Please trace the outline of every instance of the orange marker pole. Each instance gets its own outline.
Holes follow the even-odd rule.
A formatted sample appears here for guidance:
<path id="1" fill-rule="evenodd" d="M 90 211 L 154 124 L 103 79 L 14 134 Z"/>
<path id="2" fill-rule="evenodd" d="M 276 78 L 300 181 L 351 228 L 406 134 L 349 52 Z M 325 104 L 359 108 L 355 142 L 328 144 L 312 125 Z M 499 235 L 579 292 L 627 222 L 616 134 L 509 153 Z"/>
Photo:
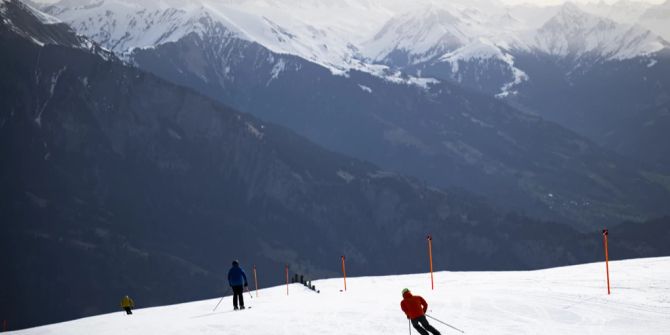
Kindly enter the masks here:
<path id="1" fill-rule="evenodd" d="M 344 283 L 344 288 L 345 292 L 347 290 L 346 279 L 346 275 L 345 260 L 345 256 L 341 256 L 342 268 Z"/>
<path id="2" fill-rule="evenodd" d="M 286 264 L 285 269 L 286 283 L 287 287 L 286 292 L 287 290 L 287 297 L 289 294 L 289 279 L 288 264 Z"/>
<path id="3" fill-rule="evenodd" d="M 432 237 L 433 236 L 429 235 L 427 237 L 428 244 L 429 260 L 430 265 L 431 281 L 431 289 L 434 290 L 434 283 L 433 268 L 432 249 Z"/>
<path id="4" fill-rule="evenodd" d="M 608 296 L 611 293 L 610 288 L 609 267 L 608 266 L 608 230 L 604 228 L 602 232 L 603 236 L 605 254 L 606 268 L 607 282 Z"/>
<path id="5" fill-rule="evenodd" d="M 258 298 L 258 289 L 257 274 L 256 267 L 257 266 L 253 265 L 253 269 L 254 277 L 255 287 L 256 295 Z"/>

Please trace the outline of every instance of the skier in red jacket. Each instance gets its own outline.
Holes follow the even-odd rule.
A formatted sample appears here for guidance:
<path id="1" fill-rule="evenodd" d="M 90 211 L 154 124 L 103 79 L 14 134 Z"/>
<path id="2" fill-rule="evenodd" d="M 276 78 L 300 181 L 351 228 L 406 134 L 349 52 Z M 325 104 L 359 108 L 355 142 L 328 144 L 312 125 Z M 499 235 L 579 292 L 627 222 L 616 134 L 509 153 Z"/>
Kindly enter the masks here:
<path id="1" fill-rule="evenodd" d="M 408 288 L 402 290 L 403 299 L 401 302 L 401 308 L 411 322 L 415 329 L 422 335 L 428 335 L 429 332 L 435 335 L 440 335 L 440 332 L 429 324 L 425 316 L 428 306 L 425 300 L 420 296 L 416 296 L 412 295 Z"/>

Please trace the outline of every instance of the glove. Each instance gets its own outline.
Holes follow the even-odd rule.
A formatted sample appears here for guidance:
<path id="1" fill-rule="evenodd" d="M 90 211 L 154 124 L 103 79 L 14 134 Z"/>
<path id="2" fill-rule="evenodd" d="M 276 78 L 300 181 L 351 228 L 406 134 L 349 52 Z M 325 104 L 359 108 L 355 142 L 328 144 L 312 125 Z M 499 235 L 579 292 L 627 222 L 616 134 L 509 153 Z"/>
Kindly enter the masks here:
<path id="1" fill-rule="evenodd" d="M 248 287 L 248 283 L 245 282 L 244 285 L 244 287 Z"/>

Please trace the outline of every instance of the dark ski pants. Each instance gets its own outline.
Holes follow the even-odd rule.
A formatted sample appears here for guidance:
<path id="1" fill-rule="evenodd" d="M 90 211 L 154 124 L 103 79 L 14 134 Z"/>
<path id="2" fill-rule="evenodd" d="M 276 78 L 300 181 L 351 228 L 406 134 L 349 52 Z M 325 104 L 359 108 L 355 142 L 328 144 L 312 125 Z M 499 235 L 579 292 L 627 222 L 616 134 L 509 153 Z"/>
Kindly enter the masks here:
<path id="1" fill-rule="evenodd" d="M 422 335 L 429 335 L 428 331 L 434 335 L 440 335 L 440 332 L 430 325 L 427 320 L 425 316 L 421 316 L 419 317 L 411 320 L 411 322 L 415 329 Z"/>
<path id="2" fill-rule="evenodd" d="M 235 309 L 238 309 L 238 298 L 239 300 L 239 306 L 240 308 L 244 308 L 243 292 L 243 287 L 244 286 L 241 285 L 237 286 L 232 286 L 233 294 L 233 305 Z"/>
<path id="3" fill-rule="evenodd" d="M 126 310 L 127 315 L 128 315 L 132 314 L 131 307 L 124 307 L 125 312 Z"/>

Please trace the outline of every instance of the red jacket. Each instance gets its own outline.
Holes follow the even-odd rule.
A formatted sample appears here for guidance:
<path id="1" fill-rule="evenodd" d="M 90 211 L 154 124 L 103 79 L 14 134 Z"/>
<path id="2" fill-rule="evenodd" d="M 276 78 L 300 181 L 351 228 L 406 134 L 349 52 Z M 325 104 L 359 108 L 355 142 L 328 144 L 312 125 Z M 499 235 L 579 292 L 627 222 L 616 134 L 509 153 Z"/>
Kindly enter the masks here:
<path id="1" fill-rule="evenodd" d="M 401 308 L 405 313 L 409 319 L 414 319 L 422 316 L 426 313 L 428 306 L 426 301 L 420 296 L 414 296 L 408 291 L 403 294 L 403 298 L 404 298 L 401 302 Z"/>

